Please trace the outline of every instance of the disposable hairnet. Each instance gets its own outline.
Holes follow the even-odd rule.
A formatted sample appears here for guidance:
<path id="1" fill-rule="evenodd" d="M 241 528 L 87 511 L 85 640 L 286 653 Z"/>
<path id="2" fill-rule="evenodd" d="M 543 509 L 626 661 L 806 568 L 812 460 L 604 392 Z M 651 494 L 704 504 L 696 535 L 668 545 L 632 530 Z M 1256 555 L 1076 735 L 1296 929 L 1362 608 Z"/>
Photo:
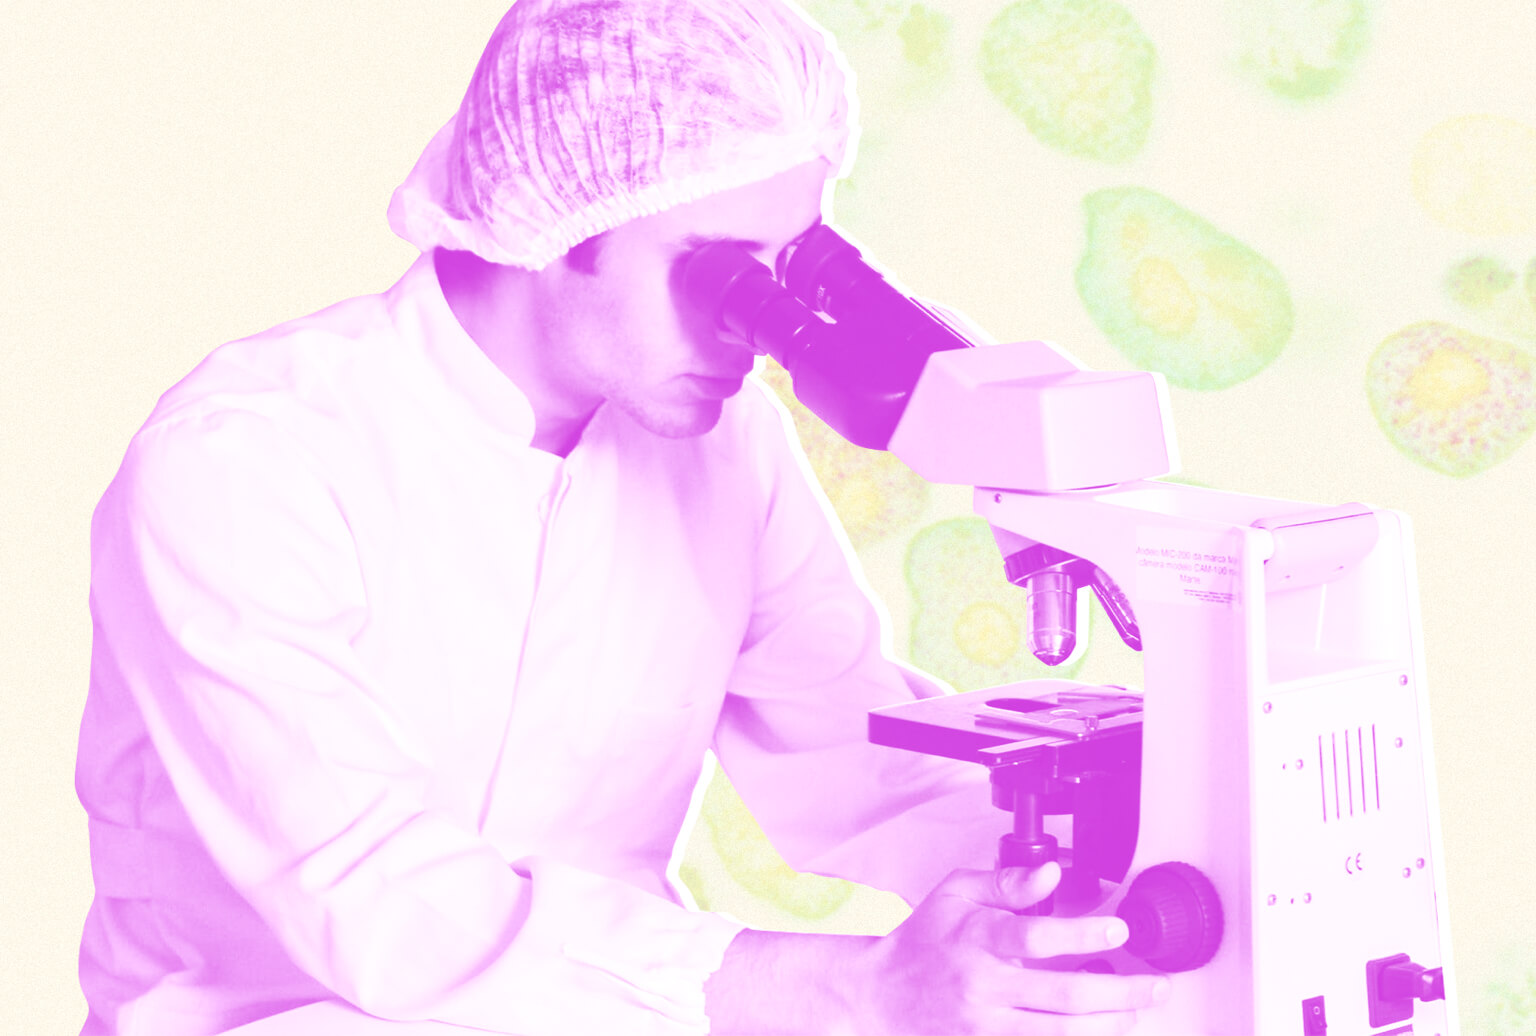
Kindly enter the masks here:
<path id="1" fill-rule="evenodd" d="M 847 149 L 851 100 L 840 61 L 826 36 L 780 0 L 516 0 L 490 39 L 455 118 L 437 133 L 391 202 L 388 214 L 392 230 L 424 251 L 437 247 L 470 251 L 491 262 L 540 270 L 580 241 L 630 220 L 765 178 L 820 156 L 839 172 Z"/>

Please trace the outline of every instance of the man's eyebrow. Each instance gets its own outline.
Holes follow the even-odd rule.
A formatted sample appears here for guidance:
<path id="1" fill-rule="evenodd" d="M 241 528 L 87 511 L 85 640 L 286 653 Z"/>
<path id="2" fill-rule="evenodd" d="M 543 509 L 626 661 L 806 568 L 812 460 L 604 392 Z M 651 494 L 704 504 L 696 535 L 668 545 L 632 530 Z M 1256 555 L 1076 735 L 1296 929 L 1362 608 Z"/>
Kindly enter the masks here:
<path id="1" fill-rule="evenodd" d="M 685 249 L 692 250 L 714 243 L 738 244 L 751 251 L 758 251 L 766 248 L 766 244 L 760 241 L 731 237 L 727 235 L 695 234 L 689 234 L 684 238 L 682 243 Z"/>
<path id="2" fill-rule="evenodd" d="M 721 234 L 696 234 L 688 234 L 681 242 L 685 250 L 694 250 L 713 243 L 737 244 L 750 251 L 761 251 L 766 249 L 767 245 L 759 240 L 739 238 Z M 818 218 L 790 243 L 797 243 L 822 224 L 823 220 Z"/>

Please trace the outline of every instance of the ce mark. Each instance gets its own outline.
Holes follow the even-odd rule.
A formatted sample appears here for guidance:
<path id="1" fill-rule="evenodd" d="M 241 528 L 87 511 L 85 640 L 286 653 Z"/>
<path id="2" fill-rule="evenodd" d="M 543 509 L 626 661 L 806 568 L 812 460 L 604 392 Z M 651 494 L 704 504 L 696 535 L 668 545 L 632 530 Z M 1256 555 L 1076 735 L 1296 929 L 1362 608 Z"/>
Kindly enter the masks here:
<path id="1" fill-rule="evenodd" d="M 1363 871 L 1362 853 L 1357 853 L 1352 856 L 1346 855 L 1344 862 L 1346 873 L 1352 875 Z"/>

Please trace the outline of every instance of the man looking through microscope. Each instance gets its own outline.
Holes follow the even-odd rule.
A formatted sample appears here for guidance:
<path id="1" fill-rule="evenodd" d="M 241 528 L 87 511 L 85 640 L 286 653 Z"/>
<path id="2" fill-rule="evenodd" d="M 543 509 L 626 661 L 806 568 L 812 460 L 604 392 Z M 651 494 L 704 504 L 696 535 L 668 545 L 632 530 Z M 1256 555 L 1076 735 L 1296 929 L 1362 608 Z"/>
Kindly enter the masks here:
<path id="1" fill-rule="evenodd" d="M 674 281 L 680 261 L 707 240 L 740 241 L 766 262 L 820 219 L 824 182 L 842 166 L 849 128 L 844 80 L 820 33 L 775 0 L 519 0 L 495 31 L 456 116 L 434 139 L 390 205 L 390 224 L 423 255 L 394 287 L 220 348 L 164 397 L 133 443 L 93 522 L 94 657 L 77 780 L 90 820 L 96 894 L 81 948 L 89 1033 L 354 1032 L 479 1030 L 511 1033 L 1124 1032 L 1157 994 L 1153 978 L 1047 971 L 1020 963 L 1106 949 L 1125 938 L 1118 920 L 1016 917 L 1051 890 L 1059 871 L 986 871 L 995 822 L 979 777 L 958 766 L 865 745 L 866 710 L 933 691 L 881 655 L 879 624 L 791 447 L 784 419 L 748 375 L 754 356 L 680 304 Z M 664 873 L 708 747 L 791 864 L 893 890 L 919 906 L 886 938 L 760 932 L 681 906 Z"/>

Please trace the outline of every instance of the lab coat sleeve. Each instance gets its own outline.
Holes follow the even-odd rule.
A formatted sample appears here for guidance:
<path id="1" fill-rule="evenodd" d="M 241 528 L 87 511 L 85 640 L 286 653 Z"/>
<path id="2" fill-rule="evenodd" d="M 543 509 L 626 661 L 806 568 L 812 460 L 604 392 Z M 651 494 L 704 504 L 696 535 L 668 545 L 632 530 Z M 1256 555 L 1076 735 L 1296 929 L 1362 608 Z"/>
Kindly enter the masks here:
<path id="1" fill-rule="evenodd" d="M 93 522 L 93 610 L 180 802 L 219 869 L 265 921 L 296 964 L 343 999 L 383 1019 L 435 1019 L 500 1033 L 706 1033 L 702 985 L 741 926 L 715 915 L 692 912 L 627 885 L 541 857 L 507 861 L 476 833 L 428 807 L 429 761 L 381 698 L 350 642 L 368 620 L 368 596 L 345 515 L 308 452 L 264 416 L 226 411 L 154 423 L 138 436 Z"/>
<path id="2" fill-rule="evenodd" d="M 834 517 L 778 412 L 766 408 L 758 458 L 768 507 L 758 546 L 756 601 L 716 733 L 715 751 L 735 788 L 782 856 L 798 870 L 845 878 L 894 892 L 915 905 L 953 868 L 993 866 L 997 836 L 1007 826 L 1007 815 L 991 807 L 985 768 L 867 743 L 867 712 L 874 707 L 944 693 L 933 681 L 891 660 L 883 648 L 883 623 L 853 573 L 852 553 L 833 526 Z"/>

